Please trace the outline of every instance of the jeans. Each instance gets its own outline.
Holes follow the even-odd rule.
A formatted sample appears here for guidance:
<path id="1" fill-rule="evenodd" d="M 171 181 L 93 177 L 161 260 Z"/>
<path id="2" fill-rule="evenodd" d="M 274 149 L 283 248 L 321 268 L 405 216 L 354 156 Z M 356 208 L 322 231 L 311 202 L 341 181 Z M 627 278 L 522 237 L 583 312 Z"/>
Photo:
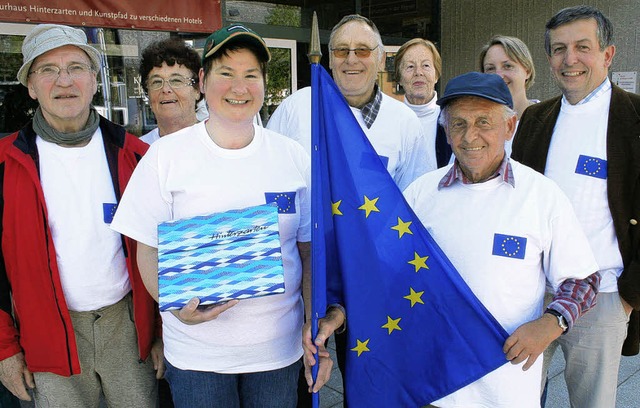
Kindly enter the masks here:
<path id="1" fill-rule="evenodd" d="M 213 372 L 182 370 L 173 366 L 165 359 L 166 372 L 165 376 L 170 386 L 175 407 L 182 408 L 295 408 L 297 403 L 297 386 L 299 373 L 302 362 L 299 360 L 287 367 L 270 371 L 238 374 L 221 374 Z"/>

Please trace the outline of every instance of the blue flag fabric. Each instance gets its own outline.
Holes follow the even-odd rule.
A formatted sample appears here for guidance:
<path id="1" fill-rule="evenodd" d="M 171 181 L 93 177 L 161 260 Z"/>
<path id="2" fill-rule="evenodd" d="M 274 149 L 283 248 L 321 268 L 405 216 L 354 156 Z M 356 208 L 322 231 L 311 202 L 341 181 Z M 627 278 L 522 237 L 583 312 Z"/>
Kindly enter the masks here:
<path id="1" fill-rule="evenodd" d="M 439 247 L 418 220 L 380 160 L 372 166 L 373 149 L 334 82 L 320 65 L 312 64 L 312 210 L 314 225 L 312 240 L 313 270 L 313 316 L 322 316 L 327 304 L 340 303 L 346 307 L 348 327 L 346 394 L 349 405 L 353 407 L 420 407 L 460 389 L 507 362 L 502 348 L 508 334 L 476 298 Z"/>

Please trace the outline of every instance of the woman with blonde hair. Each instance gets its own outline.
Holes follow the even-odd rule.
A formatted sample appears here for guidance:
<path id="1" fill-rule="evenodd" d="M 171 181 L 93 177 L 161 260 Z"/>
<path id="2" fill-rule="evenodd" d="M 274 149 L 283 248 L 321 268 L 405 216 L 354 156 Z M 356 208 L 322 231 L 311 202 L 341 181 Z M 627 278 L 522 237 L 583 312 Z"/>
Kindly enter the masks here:
<path id="1" fill-rule="evenodd" d="M 515 37 L 496 35 L 491 38 L 488 43 L 484 45 L 479 56 L 479 67 L 481 72 L 486 73 L 493 73 L 501 76 L 507 85 L 511 93 L 518 121 L 526 108 L 535 103 L 539 102 L 539 100 L 530 100 L 527 96 L 527 91 L 533 85 L 535 77 L 535 68 L 531 54 L 525 43 L 521 40 Z M 506 152 L 510 157 L 513 138 L 505 144 Z"/>

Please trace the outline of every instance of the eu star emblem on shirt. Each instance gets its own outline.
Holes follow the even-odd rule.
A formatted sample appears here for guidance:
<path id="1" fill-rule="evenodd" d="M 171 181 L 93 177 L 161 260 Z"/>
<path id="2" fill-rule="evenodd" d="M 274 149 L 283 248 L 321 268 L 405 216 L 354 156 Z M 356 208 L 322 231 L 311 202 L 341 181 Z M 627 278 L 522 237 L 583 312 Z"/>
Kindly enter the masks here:
<path id="1" fill-rule="evenodd" d="M 296 214 L 295 201 L 296 192 L 294 191 L 292 192 L 265 192 L 265 198 L 267 204 L 273 202 L 277 204 L 279 214 Z"/>
<path id="2" fill-rule="evenodd" d="M 103 219 L 104 223 L 109 224 L 111 223 L 114 217 L 117 207 L 117 203 L 103 203 Z"/>
<path id="3" fill-rule="evenodd" d="M 492 255 L 507 257 L 507 258 L 524 259 L 526 250 L 527 238 L 509 235 L 497 234 L 497 232 L 494 236 Z"/>
<path id="4" fill-rule="evenodd" d="M 584 155 L 580 155 L 577 162 L 575 173 L 592 177 L 603 179 L 607 180 L 607 161 L 596 157 L 592 157 Z"/>

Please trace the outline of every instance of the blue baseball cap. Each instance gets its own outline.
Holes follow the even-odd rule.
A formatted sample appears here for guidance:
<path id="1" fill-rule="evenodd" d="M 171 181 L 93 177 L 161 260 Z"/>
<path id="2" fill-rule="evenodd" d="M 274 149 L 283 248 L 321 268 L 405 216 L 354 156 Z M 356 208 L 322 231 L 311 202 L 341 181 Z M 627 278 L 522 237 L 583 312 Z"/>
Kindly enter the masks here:
<path id="1" fill-rule="evenodd" d="M 456 98 L 464 96 L 474 96 L 484 98 L 497 103 L 505 105 L 513 110 L 513 102 L 511 94 L 503 79 L 498 74 L 490 74 L 475 72 L 471 72 L 454 77 L 448 81 L 443 95 L 435 102 L 442 107 Z"/>

